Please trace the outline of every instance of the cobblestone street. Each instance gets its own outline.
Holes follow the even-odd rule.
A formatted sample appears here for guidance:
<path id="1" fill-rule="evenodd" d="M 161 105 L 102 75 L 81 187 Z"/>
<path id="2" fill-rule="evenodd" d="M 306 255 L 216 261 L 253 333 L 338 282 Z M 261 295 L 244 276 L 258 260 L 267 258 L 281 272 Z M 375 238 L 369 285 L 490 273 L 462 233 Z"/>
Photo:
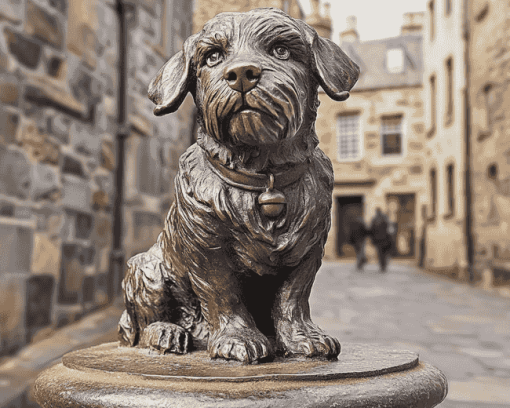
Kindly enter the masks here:
<path id="1" fill-rule="evenodd" d="M 443 371 L 449 380 L 449 393 L 441 408 L 492 408 L 510 406 L 510 299 L 497 291 L 488 292 L 479 287 L 474 287 L 423 272 L 414 267 L 395 262 L 390 265 L 386 274 L 379 274 L 377 264 L 366 265 L 364 272 L 357 272 L 353 263 L 339 263 L 325 262 L 312 290 L 311 309 L 314 321 L 330 334 L 334 335 L 342 342 L 374 343 L 393 346 L 418 352 L 421 360 L 431 363 Z"/>

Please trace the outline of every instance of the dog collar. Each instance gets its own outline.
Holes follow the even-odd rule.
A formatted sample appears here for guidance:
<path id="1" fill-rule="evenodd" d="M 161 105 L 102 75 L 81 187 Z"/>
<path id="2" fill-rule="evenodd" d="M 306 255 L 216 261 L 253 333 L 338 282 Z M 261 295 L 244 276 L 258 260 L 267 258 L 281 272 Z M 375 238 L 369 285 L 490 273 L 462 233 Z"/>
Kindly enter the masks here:
<path id="1" fill-rule="evenodd" d="M 298 164 L 284 170 L 265 173 L 250 173 L 239 170 L 233 170 L 221 164 L 206 154 L 207 159 L 212 165 L 214 172 L 227 183 L 235 187 L 251 191 L 265 191 L 269 189 L 282 189 L 287 186 L 292 184 L 302 177 L 309 167 L 309 161 L 301 164 Z"/>
<path id="2" fill-rule="evenodd" d="M 286 197 L 280 190 L 287 186 L 292 184 L 302 177 L 309 167 L 309 162 L 296 165 L 281 171 L 268 172 L 267 174 L 245 172 L 238 170 L 237 171 L 224 166 L 206 154 L 208 160 L 211 164 L 213 170 L 223 181 L 232 186 L 246 190 L 263 192 L 258 197 L 257 202 L 263 215 L 272 218 L 278 217 L 284 210 L 286 203 Z"/>

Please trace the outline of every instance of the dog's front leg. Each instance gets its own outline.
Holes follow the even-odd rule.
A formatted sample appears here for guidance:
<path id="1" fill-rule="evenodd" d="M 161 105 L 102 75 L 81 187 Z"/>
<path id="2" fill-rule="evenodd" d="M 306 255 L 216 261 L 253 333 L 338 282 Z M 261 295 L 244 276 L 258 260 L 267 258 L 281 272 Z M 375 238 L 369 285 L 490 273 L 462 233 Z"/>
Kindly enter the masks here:
<path id="1" fill-rule="evenodd" d="M 200 255 L 201 260 L 196 263 L 197 268 L 190 269 L 190 280 L 194 290 L 200 300 L 202 312 L 210 327 L 210 336 L 208 342 L 208 350 L 212 358 L 221 358 L 241 361 L 247 364 L 256 361 L 269 357 L 272 353 L 272 347 L 270 342 L 259 330 L 256 326 L 253 318 L 243 303 L 241 289 L 232 267 L 227 260 L 226 255 L 221 249 L 212 250 L 210 249 Z"/>
<path id="2" fill-rule="evenodd" d="M 329 359 L 334 358 L 340 353 L 340 345 L 338 340 L 326 334 L 316 325 L 312 321 L 310 316 L 309 299 L 311 288 L 322 259 L 322 245 L 318 244 L 310 251 L 299 265 L 291 272 L 278 292 L 275 301 L 273 309 L 273 316 L 276 332 L 276 337 L 278 348 L 283 350 L 286 355 L 303 355 L 307 357 L 322 356 Z"/>

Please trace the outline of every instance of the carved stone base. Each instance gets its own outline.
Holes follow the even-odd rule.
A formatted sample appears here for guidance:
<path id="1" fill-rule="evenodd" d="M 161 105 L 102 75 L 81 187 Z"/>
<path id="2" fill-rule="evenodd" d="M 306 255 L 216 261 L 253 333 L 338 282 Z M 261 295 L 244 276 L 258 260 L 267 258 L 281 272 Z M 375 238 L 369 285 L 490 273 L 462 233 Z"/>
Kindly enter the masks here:
<path id="1" fill-rule="evenodd" d="M 63 357 L 63 362 L 43 372 L 36 381 L 36 399 L 42 407 L 258 407 L 336 407 L 365 408 L 374 407 L 385 408 L 410 407 L 423 408 L 434 407 L 446 397 L 447 383 L 445 376 L 435 367 L 419 361 L 417 353 L 361 344 L 344 344 L 337 362 L 303 359 L 277 359 L 273 362 L 255 365 L 243 365 L 239 363 L 220 360 L 211 360 L 205 351 L 198 351 L 184 355 L 151 355 L 147 350 L 128 348 L 119 348 L 116 342 L 70 353 Z"/>

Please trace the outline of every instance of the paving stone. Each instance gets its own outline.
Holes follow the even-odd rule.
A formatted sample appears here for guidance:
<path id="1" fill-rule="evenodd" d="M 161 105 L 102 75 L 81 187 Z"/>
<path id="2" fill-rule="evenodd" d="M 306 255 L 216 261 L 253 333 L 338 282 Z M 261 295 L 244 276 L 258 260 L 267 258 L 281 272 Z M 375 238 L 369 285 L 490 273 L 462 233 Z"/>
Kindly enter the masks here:
<path id="1" fill-rule="evenodd" d="M 41 45 L 24 36 L 21 34 L 14 31 L 9 28 L 4 28 L 4 32 L 10 53 L 22 64 L 29 68 L 34 69 L 38 66 L 41 54 Z"/>
<path id="2" fill-rule="evenodd" d="M 63 30 L 61 21 L 56 16 L 49 13 L 45 10 L 37 5 L 33 1 L 28 0 L 26 6 L 27 8 L 25 25 L 25 29 L 27 33 L 50 45 L 51 45 L 60 50 L 63 46 Z"/>

